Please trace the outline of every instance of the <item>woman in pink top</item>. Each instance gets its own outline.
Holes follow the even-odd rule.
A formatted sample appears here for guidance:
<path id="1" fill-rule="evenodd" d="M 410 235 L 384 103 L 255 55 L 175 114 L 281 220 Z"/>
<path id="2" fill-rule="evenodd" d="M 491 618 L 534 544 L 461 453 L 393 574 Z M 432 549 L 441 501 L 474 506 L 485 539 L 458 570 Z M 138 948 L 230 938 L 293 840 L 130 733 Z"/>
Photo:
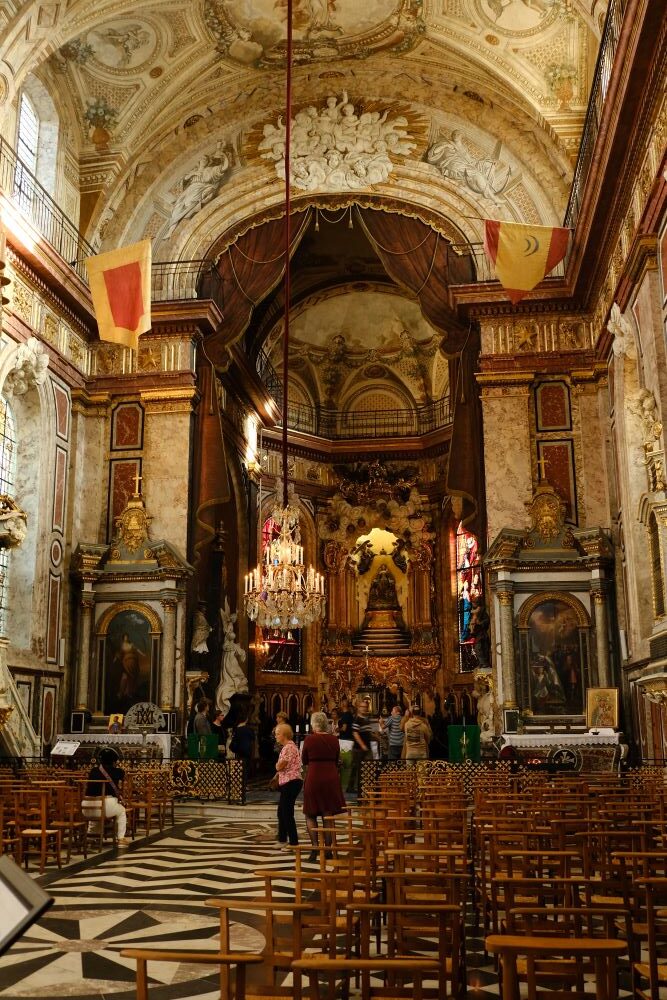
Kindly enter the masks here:
<path id="1" fill-rule="evenodd" d="M 302 770 L 300 754 L 296 745 L 293 741 L 293 732 L 291 726 L 286 723 L 281 723 L 275 727 L 275 737 L 277 745 L 281 747 L 276 766 L 276 770 L 278 774 L 280 795 L 277 809 L 278 825 L 278 842 L 293 845 L 298 844 L 298 836 L 294 813 L 295 802 L 303 784 L 301 776 Z"/>

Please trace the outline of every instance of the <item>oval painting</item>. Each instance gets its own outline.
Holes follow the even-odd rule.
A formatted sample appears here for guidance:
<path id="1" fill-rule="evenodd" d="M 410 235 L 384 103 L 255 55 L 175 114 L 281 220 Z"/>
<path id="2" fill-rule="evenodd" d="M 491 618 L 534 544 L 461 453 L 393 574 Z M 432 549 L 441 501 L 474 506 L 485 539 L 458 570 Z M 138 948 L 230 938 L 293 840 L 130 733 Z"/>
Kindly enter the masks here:
<path id="1" fill-rule="evenodd" d="M 366 55 L 375 47 L 385 48 L 399 45 L 403 48 L 416 38 L 420 28 L 419 15 L 413 0 L 336 0 L 293 0 L 293 41 L 296 60 L 300 62 L 312 60 Z M 240 62 L 259 65 L 269 65 L 284 61 L 287 0 L 253 0 L 252 5 L 245 0 L 204 0 L 204 14 L 207 25 L 216 38 L 219 51 Z"/>

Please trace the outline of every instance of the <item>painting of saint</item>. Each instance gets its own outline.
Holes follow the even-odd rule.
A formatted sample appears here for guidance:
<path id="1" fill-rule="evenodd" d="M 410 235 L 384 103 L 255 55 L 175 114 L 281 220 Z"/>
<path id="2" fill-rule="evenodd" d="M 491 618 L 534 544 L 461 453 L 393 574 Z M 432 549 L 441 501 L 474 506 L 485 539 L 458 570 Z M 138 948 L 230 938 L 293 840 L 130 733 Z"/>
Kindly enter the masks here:
<path id="1" fill-rule="evenodd" d="M 618 729 L 618 688 L 590 688 L 587 693 L 587 725 L 592 729 Z"/>
<path id="2" fill-rule="evenodd" d="M 105 710 L 109 713 L 125 713 L 133 704 L 150 700 L 150 688 L 151 646 L 150 625 L 146 617 L 138 611 L 125 610 L 118 613 L 111 621 L 107 635 L 105 659 Z"/>
<path id="3" fill-rule="evenodd" d="M 528 623 L 528 662 L 531 709 L 535 715 L 583 715 L 583 689 L 581 651 L 578 619 L 572 607 L 564 601 L 550 600 L 540 603 L 531 613 Z"/>

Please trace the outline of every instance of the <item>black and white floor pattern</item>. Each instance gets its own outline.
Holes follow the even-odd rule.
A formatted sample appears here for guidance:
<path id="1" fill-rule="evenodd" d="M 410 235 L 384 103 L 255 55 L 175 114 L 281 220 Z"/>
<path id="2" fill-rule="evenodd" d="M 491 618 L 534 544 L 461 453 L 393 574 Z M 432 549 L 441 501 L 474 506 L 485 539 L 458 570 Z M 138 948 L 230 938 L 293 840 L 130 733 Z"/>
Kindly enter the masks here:
<path id="1" fill-rule="evenodd" d="M 233 807 L 216 804 L 178 806 L 176 825 L 147 840 L 138 839 L 131 847 L 97 856 L 59 872 L 48 872 L 40 881 L 55 898 L 55 904 L 0 961 L 0 1000 L 56 1000 L 70 996 L 82 1000 L 135 1000 L 135 962 L 121 957 L 120 950 L 130 947 L 176 948 L 180 950 L 215 950 L 218 940 L 218 911 L 205 905 L 207 898 L 224 895 L 253 898 L 263 887 L 253 873 L 258 868 L 288 869 L 294 865 L 293 853 L 275 842 L 275 804 L 264 804 Z M 149 963 L 149 1000 L 219 1000 L 218 970 L 191 964 Z M 482 939 L 472 924 L 467 929 L 467 997 L 499 997 L 498 978 L 493 964 L 484 953 Z M 262 917 L 254 913 L 237 911 L 232 929 L 233 948 L 260 951 L 263 943 Z M 305 829 L 300 829 L 300 840 L 306 842 Z M 289 882 L 285 883 L 285 898 L 289 898 Z"/>

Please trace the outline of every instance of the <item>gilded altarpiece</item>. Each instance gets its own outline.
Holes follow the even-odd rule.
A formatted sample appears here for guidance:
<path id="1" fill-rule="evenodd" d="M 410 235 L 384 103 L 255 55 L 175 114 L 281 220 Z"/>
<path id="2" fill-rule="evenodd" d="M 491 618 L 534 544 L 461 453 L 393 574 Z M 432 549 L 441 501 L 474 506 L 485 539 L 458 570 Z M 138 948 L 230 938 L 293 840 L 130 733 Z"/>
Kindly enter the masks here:
<path id="1" fill-rule="evenodd" d="M 326 696 L 337 700 L 362 688 L 374 688 L 385 698 L 402 688 L 407 694 L 436 693 L 441 661 L 437 609 L 435 601 L 435 534 L 428 504 L 418 491 L 416 469 L 387 467 L 376 461 L 352 470 L 341 479 L 338 490 L 320 516 L 318 526 L 327 578 L 327 618 L 323 631 L 321 652 Z"/>
<path id="2" fill-rule="evenodd" d="M 484 559 L 493 597 L 493 629 L 496 679 L 499 701 L 506 709 L 519 709 L 523 718 L 545 726 L 581 723 L 585 720 L 586 692 L 591 687 L 612 687 L 616 684 L 615 650 L 612 638 L 613 590 L 613 550 L 608 536 L 600 529 L 579 529 L 566 524 L 566 505 L 556 491 L 546 482 L 536 488 L 532 501 L 526 505 L 530 525 L 524 530 L 505 528 L 496 536 Z"/>

